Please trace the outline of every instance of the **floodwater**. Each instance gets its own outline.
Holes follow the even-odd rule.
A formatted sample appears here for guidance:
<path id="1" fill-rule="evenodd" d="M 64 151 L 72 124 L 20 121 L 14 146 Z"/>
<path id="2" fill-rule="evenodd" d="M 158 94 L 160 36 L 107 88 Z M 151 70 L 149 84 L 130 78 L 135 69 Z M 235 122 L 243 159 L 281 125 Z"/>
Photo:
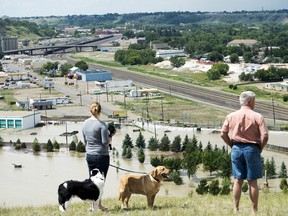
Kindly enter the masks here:
<path id="1" fill-rule="evenodd" d="M 36 206 L 48 204 L 57 204 L 57 193 L 58 185 L 66 180 L 84 180 L 89 176 L 84 154 L 70 153 L 65 145 L 58 152 L 49 153 L 43 152 L 35 154 L 29 150 L 25 150 L 17 151 L 12 148 L 6 146 L 0 149 L 0 171 L 1 175 L 0 182 L 0 206 Z M 33 142 L 35 137 L 42 143 L 47 143 L 48 139 L 55 139 L 60 143 L 66 144 L 66 136 L 60 136 L 63 132 L 80 131 L 76 135 L 79 140 L 83 140 L 81 132 L 82 123 L 78 123 L 68 122 L 67 124 L 53 125 L 48 125 L 41 128 L 36 128 L 25 130 L 6 129 L 1 131 L 1 137 L 6 141 L 10 141 L 15 142 L 18 138 L 23 142 Z M 151 137 L 156 135 L 159 140 L 163 137 L 165 132 L 172 142 L 175 136 L 180 135 L 182 139 L 187 135 L 191 139 L 194 133 L 198 141 L 202 141 L 204 148 L 208 142 L 221 148 L 224 144 L 218 133 L 212 133 L 214 129 L 203 129 L 198 133 L 195 128 L 180 128 L 164 127 L 149 124 L 149 126 L 144 125 L 145 132 L 142 132 L 147 144 Z M 144 165 L 138 162 L 136 148 L 133 151 L 133 158 L 129 160 L 123 160 L 121 157 L 121 148 L 124 137 L 128 132 L 134 144 L 140 132 L 133 132 L 134 126 L 122 126 L 117 132 L 113 139 L 113 145 L 119 152 L 118 158 L 111 153 L 111 164 L 116 166 L 118 162 L 121 168 L 132 171 L 149 173 L 153 168 L 150 164 L 150 157 L 153 152 L 146 149 L 146 157 Z M 163 182 L 160 191 L 157 196 L 187 196 L 192 189 L 193 183 L 183 174 L 184 185 L 178 186 L 171 182 Z M 118 184 L 121 177 L 128 172 L 120 170 L 117 172 L 115 167 L 110 167 L 105 185 L 103 198 L 113 198 L 117 199 L 118 193 Z M 288 132 L 270 132 L 270 139 L 268 143 L 283 146 L 287 146 Z M 287 167 L 288 163 L 287 155 L 264 150 L 262 153 L 263 157 L 271 159 L 273 157 L 277 165 L 278 172 L 281 164 L 284 161 Z M 14 168 L 13 163 L 18 164 L 22 164 L 23 168 Z M 72 136 L 68 136 L 67 140 L 68 145 L 72 140 Z M 38 135 L 29 135 L 35 131 Z M 201 173 L 197 173 L 197 178 L 201 177 Z M 161 155 L 161 151 L 155 154 Z"/>

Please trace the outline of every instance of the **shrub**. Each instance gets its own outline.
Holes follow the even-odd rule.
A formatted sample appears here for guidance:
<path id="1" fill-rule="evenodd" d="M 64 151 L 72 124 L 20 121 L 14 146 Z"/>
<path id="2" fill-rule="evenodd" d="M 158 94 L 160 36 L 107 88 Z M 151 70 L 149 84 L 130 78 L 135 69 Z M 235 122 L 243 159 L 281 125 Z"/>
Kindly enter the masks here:
<path id="1" fill-rule="evenodd" d="M 76 150 L 76 143 L 73 141 L 72 140 L 69 146 L 69 150 L 74 151 Z"/>
<path id="2" fill-rule="evenodd" d="M 137 154 L 138 156 L 138 160 L 142 165 L 144 163 L 145 159 L 145 155 L 144 151 L 142 147 L 140 147 Z"/>
<path id="3" fill-rule="evenodd" d="M 280 189 L 284 191 L 287 190 L 288 190 L 288 184 L 286 178 L 282 178 L 280 184 Z"/>
<path id="4" fill-rule="evenodd" d="M 248 183 L 246 182 L 244 182 L 241 190 L 242 190 L 243 193 L 246 193 L 248 190 Z"/>
<path id="5" fill-rule="evenodd" d="M 172 172 L 172 178 L 175 184 L 178 185 L 182 185 L 183 184 L 183 180 L 181 176 L 180 177 L 180 172 L 175 170 Z"/>
<path id="6" fill-rule="evenodd" d="M 20 150 L 21 149 L 21 145 L 20 144 L 16 144 L 15 146 L 15 150 Z"/>
<path id="7" fill-rule="evenodd" d="M 222 187 L 220 193 L 220 195 L 227 195 L 229 194 L 231 190 L 230 189 L 230 185 L 231 181 L 230 183 L 230 178 L 223 178 L 222 181 Z"/>
<path id="8" fill-rule="evenodd" d="M 85 152 L 86 151 L 85 146 L 82 141 L 79 141 L 77 145 L 76 150 L 78 152 Z"/>
<path id="9" fill-rule="evenodd" d="M 34 152 L 39 152 L 41 149 L 40 145 L 37 138 L 35 138 L 32 144 L 32 148 Z"/>
<path id="10" fill-rule="evenodd" d="M 209 193 L 215 196 L 219 194 L 221 189 L 220 189 L 219 185 L 219 181 L 217 178 L 216 180 L 212 180 L 212 181 L 209 186 Z"/>
<path id="11" fill-rule="evenodd" d="M 207 184 L 207 179 L 203 178 L 205 179 L 201 179 L 199 184 L 197 188 L 196 189 L 197 194 L 203 195 L 208 193 L 209 186 Z"/>
<path id="12" fill-rule="evenodd" d="M 0 147 L 3 147 L 4 146 L 4 142 L 2 137 L 0 135 Z"/>
<path id="13" fill-rule="evenodd" d="M 53 145 L 50 139 L 49 139 L 45 147 L 46 147 L 46 151 L 49 152 L 53 152 Z"/>

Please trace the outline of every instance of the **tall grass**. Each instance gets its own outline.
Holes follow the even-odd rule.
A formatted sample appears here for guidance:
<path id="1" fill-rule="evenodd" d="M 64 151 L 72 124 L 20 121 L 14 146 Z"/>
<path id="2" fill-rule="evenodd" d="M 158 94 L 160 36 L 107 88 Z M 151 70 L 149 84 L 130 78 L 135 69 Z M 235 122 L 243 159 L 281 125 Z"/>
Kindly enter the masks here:
<path id="1" fill-rule="evenodd" d="M 90 203 L 88 201 L 82 202 L 83 201 L 72 202 L 65 215 L 69 216 L 109 215 L 150 216 L 175 216 L 179 215 L 183 216 L 196 215 L 207 215 L 211 216 L 226 215 L 234 215 L 232 203 L 232 195 L 223 196 L 201 195 L 192 194 L 190 197 L 182 198 L 167 196 L 156 196 L 154 208 L 150 210 L 147 206 L 145 197 L 140 195 L 132 195 L 129 204 L 129 210 L 121 210 L 119 201 L 114 198 L 105 199 L 102 201 L 105 206 L 109 208 L 109 212 L 107 213 L 99 211 L 97 212 L 89 212 L 89 207 Z M 257 215 L 262 216 L 266 215 L 281 216 L 288 215 L 288 203 L 287 194 L 281 193 L 270 193 L 261 191 L 259 199 L 259 210 Z M 57 204 L 53 205 L 50 205 L 38 207 L 17 207 L 13 208 L 3 207 L 0 208 L 0 216 L 35 216 L 50 215 L 57 216 L 64 215 L 63 213 L 59 211 Z M 248 194 L 242 194 L 240 205 L 240 212 L 236 215 L 251 215 L 251 203 Z"/>

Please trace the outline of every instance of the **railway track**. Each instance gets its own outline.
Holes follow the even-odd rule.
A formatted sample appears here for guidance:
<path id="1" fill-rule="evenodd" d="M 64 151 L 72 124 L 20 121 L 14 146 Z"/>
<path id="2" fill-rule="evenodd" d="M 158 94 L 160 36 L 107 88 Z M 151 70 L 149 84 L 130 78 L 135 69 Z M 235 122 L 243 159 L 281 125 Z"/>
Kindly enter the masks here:
<path id="1" fill-rule="evenodd" d="M 113 78 L 120 79 L 132 79 L 135 84 L 138 85 L 159 89 L 162 92 L 187 99 L 194 100 L 209 104 L 214 106 L 221 107 L 226 109 L 235 110 L 239 109 L 239 95 L 222 92 L 215 89 L 216 88 L 202 87 L 177 81 L 166 79 L 160 77 L 149 75 L 139 73 L 125 70 L 96 65 L 89 65 L 90 70 L 91 69 L 95 68 L 112 71 Z M 274 103 L 272 98 L 270 102 L 257 100 L 256 97 L 255 111 L 260 113 L 266 118 L 277 120 L 288 121 L 288 107 L 282 104 Z"/>

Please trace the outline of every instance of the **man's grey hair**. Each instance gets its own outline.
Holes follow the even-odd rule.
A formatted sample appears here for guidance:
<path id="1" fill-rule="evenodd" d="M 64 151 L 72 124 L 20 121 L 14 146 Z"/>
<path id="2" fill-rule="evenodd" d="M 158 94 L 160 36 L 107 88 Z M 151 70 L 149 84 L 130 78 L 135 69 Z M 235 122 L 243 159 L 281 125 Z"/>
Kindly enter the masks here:
<path id="1" fill-rule="evenodd" d="M 250 91 L 245 91 L 241 93 L 239 99 L 241 107 L 242 105 L 246 105 L 252 100 L 250 99 L 255 99 L 256 96 L 254 92 Z"/>

